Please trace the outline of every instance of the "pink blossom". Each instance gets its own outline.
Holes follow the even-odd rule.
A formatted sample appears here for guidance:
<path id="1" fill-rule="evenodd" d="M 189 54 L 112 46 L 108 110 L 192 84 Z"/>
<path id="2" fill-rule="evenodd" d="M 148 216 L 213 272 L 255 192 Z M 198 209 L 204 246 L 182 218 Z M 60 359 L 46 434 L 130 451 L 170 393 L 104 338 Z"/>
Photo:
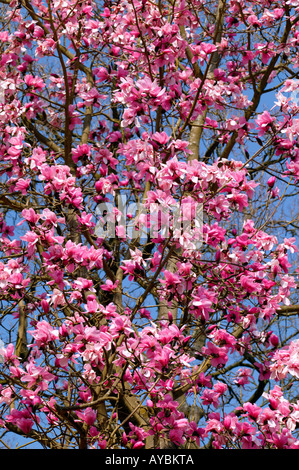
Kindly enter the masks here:
<path id="1" fill-rule="evenodd" d="M 25 235 L 20 237 L 20 239 L 26 241 L 27 243 L 27 252 L 29 257 L 33 256 L 36 250 L 36 246 L 39 241 L 39 238 L 37 234 L 32 231 L 28 231 Z"/>
<path id="2" fill-rule="evenodd" d="M 34 424 L 32 417 L 29 412 L 29 411 L 26 410 L 20 411 L 16 409 L 12 409 L 9 415 L 7 416 L 6 417 L 6 421 L 10 422 L 15 425 L 19 427 L 23 433 L 28 434 L 29 434 Z"/>
<path id="3" fill-rule="evenodd" d="M 88 426 L 92 426 L 94 423 L 97 417 L 97 411 L 89 407 L 86 407 L 83 412 L 77 410 L 76 413 L 76 414 L 80 420 L 86 423 L 87 423 Z"/>
<path id="4" fill-rule="evenodd" d="M 212 44 L 203 42 L 197 46 L 193 46 L 192 48 L 193 56 L 192 61 L 193 63 L 200 59 L 200 64 L 203 65 L 205 60 L 207 59 L 208 55 L 216 51 L 217 51 L 217 47 Z"/>
<path id="5" fill-rule="evenodd" d="M 268 187 L 271 188 L 274 186 L 276 178 L 277 177 L 273 176 L 269 178 L 267 182 Z"/>
<path id="6" fill-rule="evenodd" d="M 256 120 L 257 126 L 257 128 L 259 131 L 258 135 L 261 136 L 265 135 L 263 134 L 272 126 L 270 126 L 273 121 L 274 123 L 275 118 L 271 116 L 269 112 L 268 111 L 264 111 Z"/>
<path id="7" fill-rule="evenodd" d="M 33 77 L 31 74 L 25 76 L 24 80 L 27 86 L 30 87 L 34 88 L 39 91 L 43 89 L 45 86 L 45 84 L 41 78 L 37 76 Z"/>
<path id="8" fill-rule="evenodd" d="M 213 390 L 205 389 L 201 398 L 203 405 L 207 406 L 208 405 L 213 405 L 215 409 L 216 408 L 217 408 L 219 404 L 219 393 Z"/>
<path id="9" fill-rule="evenodd" d="M 29 179 L 25 179 L 22 178 L 18 179 L 15 185 L 15 189 L 16 191 L 20 191 L 22 195 L 26 195 L 27 193 L 27 191 L 30 185 L 31 180 Z"/>
<path id="10" fill-rule="evenodd" d="M 40 217 L 40 215 L 35 212 L 32 208 L 28 208 L 30 209 L 24 209 L 22 212 L 22 216 L 33 225 L 36 225 Z M 19 226 L 22 222 L 18 224 Z"/>
<path id="11" fill-rule="evenodd" d="M 26 366 L 26 372 L 22 375 L 21 382 L 28 382 L 28 387 L 32 387 L 34 385 L 38 384 L 41 390 L 47 390 L 50 382 L 55 379 L 54 374 L 50 373 L 47 367 L 35 366 L 35 363 L 28 363 Z"/>
<path id="12" fill-rule="evenodd" d="M 5 403 L 9 405 L 12 403 L 14 394 L 15 394 L 15 391 L 13 387 L 5 387 L 1 392 L 0 400 L 0 404 Z"/>
<path id="13" fill-rule="evenodd" d="M 10 342 L 6 348 L 2 347 L 0 350 L 1 357 L 2 356 L 3 356 L 5 361 L 13 360 L 17 358 L 14 353 L 14 345 L 11 343 Z"/>
<path id="14" fill-rule="evenodd" d="M 120 315 L 112 319 L 111 324 L 109 329 L 111 333 L 113 336 L 117 336 L 119 333 L 123 332 L 127 335 L 129 335 L 132 331 L 131 323 L 129 319 L 125 316 L 124 315 Z"/>
<path id="15" fill-rule="evenodd" d="M 246 275 L 242 276 L 241 275 L 240 282 L 243 289 L 250 293 L 258 292 L 260 290 L 260 286 L 255 282 L 255 280 L 250 278 L 250 276 L 244 276 Z"/>
<path id="16" fill-rule="evenodd" d="M 209 292 L 205 289 L 201 287 L 197 288 L 197 292 L 194 296 L 194 300 L 192 302 L 193 307 L 195 307 L 194 310 L 194 314 L 196 318 L 200 316 L 206 320 L 208 320 L 210 311 L 212 313 L 214 309 L 212 307 L 214 300 L 214 294 Z"/>
<path id="17" fill-rule="evenodd" d="M 119 283 L 119 280 L 118 280 L 114 283 L 109 279 L 108 279 L 105 284 L 101 285 L 101 289 L 107 291 L 112 291 L 116 289 Z"/>
<path id="18" fill-rule="evenodd" d="M 41 57 L 49 55 L 53 55 L 56 47 L 56 45 L 55 41 L 51 38 L 50 37 L 45 39 L 37 41 L 38 46 L 36 49 L 36 55 L 37 57 Z"/>
<path id="19" fill-rule="evenodd" d="M 287 0 L 287 6 L 267 1 L 249 2 L 230 0 L 223 12 L 223 35 L 210 12 L 217 12 L 217 2 L 187 2 L 105 1 L 100 9 L 95 2 L 71 0 L 31 1 L 26 10 L 15 0 L 5 6 L 6 25 L 0 35 L 0 161 L 0 294 L 2 302 L 2 339 L 11 343 L 0 348 L 1 374 L 5 380 L 0 383 L 1 426 L 51 447 L 72 446 L 104 449 L 118 446 L 134 450 L 169 443 L 178 448 L 209 447 L 216 449 L 299 448 L 297 434 L 299 411 L 294 382 L 299 376 L 299 350 L 293 313 L 299 270 L 296 266 L 297 238 L 281 238 L 279 214 L 288 216 L 282 228 L 290 231 L 292 201 L 299 178 L 299 153 L 298 84 L 292 71 L 299 67 L 297 16 L 299 0 Z M 262 101 L 279 86 L 273 107 Z M 282 332 L 285 315 L 291 318 Z M 247 217 L 250 211 L 256 216 L 256 222 Z M 262 186 L 262 172 L 269 175 Z M 121 207 L 125 197 L 128 211 Z M 289 344 L 279 343 L 289 337 Z"/>
<path id="20" fill-rule="evenodd" d="M 248 414 L 252 419 L 256 420 L 262 411 L 262 409 L 258 406 L 249 402 L 247 402 L 243 404 L 243 408 Z"/>
<path id="21" fill-rule="evenodd" d="M 299 341 L 296 340 L 291 342 L 288 346 L 286 346 L 280 350 L 276 351 L 273 356 L 270 367 L 271 373 L 271 378 L 280 379 L 285 378 L 288 373 L 298 378 L 299 376 L 299 351 L 298 347 Z"/>

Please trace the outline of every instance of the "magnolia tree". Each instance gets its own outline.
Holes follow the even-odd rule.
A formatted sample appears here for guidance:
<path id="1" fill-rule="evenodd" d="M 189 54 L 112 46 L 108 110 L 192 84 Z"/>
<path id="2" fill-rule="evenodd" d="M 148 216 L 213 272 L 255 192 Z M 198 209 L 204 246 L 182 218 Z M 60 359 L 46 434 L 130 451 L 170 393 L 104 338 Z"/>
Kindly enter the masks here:
<path id="1" fill-rule="evenodd" d="M 0 61 L 0 243 L 1 357 L 0 372 L 1 446 L 16 446 L 19 441 L 46 448 L 157 449 L 239 448 L 243 449 L 298 448 L 299 392 L 296 383 L 299 373 L 299 343 L 296 319 L 299 309 L 296 297 L 298 212 L 296 201 L 299 172 L 299 95 L 298 88 L 299 0 L 152 0 L 19 0 L 1 0 Z"/>

